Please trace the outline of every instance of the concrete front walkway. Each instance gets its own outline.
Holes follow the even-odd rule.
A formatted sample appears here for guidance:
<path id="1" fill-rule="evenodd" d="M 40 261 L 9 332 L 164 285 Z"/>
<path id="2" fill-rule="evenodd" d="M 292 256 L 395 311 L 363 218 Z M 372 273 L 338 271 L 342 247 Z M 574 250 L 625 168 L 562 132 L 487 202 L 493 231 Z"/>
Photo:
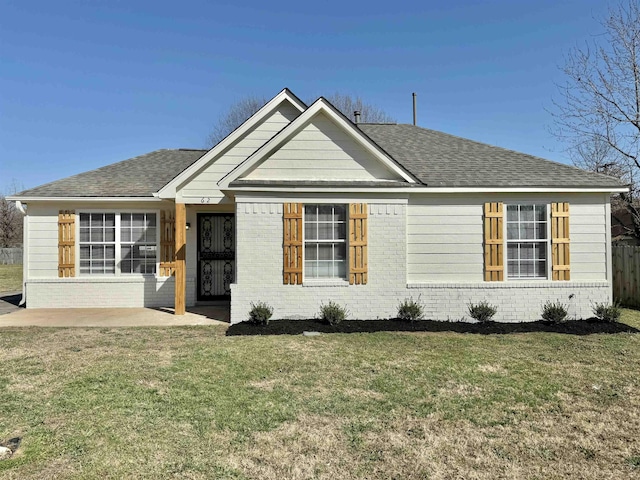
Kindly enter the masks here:
<path id="1" fill-rule="evenodd" d="M 30 326 L 51 327 L 137 327 L 160 326 L 211 325 L 228 325 L 229 319 L 229 306 L 205 306 L 189 308 L 185 316 L 175 316 L 172 309 L 130 308 L 59 309 L 30 309 L 20 308 L 12 304 L 14 299 L 2 293 L 0 300 L 0 316 L 0 327 Z"/>

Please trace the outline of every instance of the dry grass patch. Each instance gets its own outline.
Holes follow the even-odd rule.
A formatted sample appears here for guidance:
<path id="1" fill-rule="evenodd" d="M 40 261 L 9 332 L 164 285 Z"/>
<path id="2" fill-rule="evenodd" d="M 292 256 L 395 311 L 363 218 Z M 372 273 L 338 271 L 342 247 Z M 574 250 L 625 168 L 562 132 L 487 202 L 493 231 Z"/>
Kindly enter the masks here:
<path id="1" fill-rule="evenodd" d="M 3 329 L 0 339 L 0 362 L 7 366 L 0 374 L 0 442 L 20 432 L 22 442 L 17 456 L 0 464 L 2 478 L 230 478 L 454 479 L 535 478 L 640 478 L 640 379 L 640 335 L 626 333 L 577 336 L 549 333 L 500 335 L 375 333 L 327 334 L 317 337 L 288 336 L 225 337 L 223 327 L 188 327 L 153 329 Z M 636 327 L 640 326 L 640 312 L 625 310 L 623 320 Z"/>
<path id="2" fill-rule="evenodd" d="M 23 265 L 0 265 L 0 292 L 10 292 L 19 291 L 22 289 Z"/>

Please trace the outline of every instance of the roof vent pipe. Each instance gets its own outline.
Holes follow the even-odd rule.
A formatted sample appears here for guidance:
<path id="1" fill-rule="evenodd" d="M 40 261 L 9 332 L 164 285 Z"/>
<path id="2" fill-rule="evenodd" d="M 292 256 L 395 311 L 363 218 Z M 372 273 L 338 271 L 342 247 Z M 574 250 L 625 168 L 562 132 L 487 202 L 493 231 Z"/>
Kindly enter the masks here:
<path id="1" fill-rule="evenodd" d="M 414 91 L 414 93 L 412 93 L 413 101 L 413 125 L 417 125 L 417 95 Z"/>
<path id="2" fill-rule="evenodd" d="M 354 116 L 355 124 L 361 123 L 360 122 L 360 118 L 361 112 L 357 110 L 355 111 L 354 112 Z"/>

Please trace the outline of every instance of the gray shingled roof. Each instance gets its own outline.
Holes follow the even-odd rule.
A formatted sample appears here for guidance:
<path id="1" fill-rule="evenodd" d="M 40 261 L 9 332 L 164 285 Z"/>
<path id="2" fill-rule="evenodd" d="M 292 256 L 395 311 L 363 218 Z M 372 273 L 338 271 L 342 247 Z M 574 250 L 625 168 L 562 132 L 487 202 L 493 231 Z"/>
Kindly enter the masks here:
<path id="1" fill-rule="evenodd" d="M 359 128 L 423 184 L 432 187 L 557 187 L 578 188 L 582 187 L 617 188 L 623 186 L 617 179 L 525 154 L 485 144 L 440 132 L 406 124 L 358 124 Z M 207 150 L 167 149 L 153 152 L 21 192 L 15 197 L 150 197 L 204 154 Z"/>
<path id="2" fill-rule="evenodd" d="M 172 150 L 162 149 L 103 167 L 39 186 L 19 193 L 15 197 L 150 197 L 167 183 L 202 156 L 207 150 L 198 150 L 180 149 Z"/>
<path id="3" fill-rule="evenodd" d="M 506 149 L 489 145 L 437 131 L 406 124 L 358 124 L 359 128 L 426 186 L 436 187 L 619 187 L 624 186 L 617 179 L 601 174 L 589 172 L 574 167 Z"/>

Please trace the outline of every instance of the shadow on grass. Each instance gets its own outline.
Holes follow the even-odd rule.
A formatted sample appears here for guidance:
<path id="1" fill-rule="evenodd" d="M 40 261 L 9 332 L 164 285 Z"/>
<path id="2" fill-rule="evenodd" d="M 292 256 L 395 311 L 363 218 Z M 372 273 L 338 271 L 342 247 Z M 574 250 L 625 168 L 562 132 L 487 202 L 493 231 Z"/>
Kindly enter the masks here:
<path id="1" fill-rule="evenodd" d="M 485 324 L 426 320 L 417 321 L 412 323 L 398 320 L 358 320 L 346 321 L 336 326 L 331 326 L 316 320 L 272 320 L 267 326 L 254 325 L 247 322 L 231 325 L 226 332 L 226 336 L 251 335 L 294 335 L 309 331 L 328 333 L 399 332 L 447 332 L 481 334 L 481 335 L 544 332 L 578 335 L 628 333 L 640 333 L 638 329 L 622 323 L 612 323 L 602 322 L 595 319 L 570 321 L 558 324 L 551 324 L 543 321 L 514 323 L 489 322 Z"/>

